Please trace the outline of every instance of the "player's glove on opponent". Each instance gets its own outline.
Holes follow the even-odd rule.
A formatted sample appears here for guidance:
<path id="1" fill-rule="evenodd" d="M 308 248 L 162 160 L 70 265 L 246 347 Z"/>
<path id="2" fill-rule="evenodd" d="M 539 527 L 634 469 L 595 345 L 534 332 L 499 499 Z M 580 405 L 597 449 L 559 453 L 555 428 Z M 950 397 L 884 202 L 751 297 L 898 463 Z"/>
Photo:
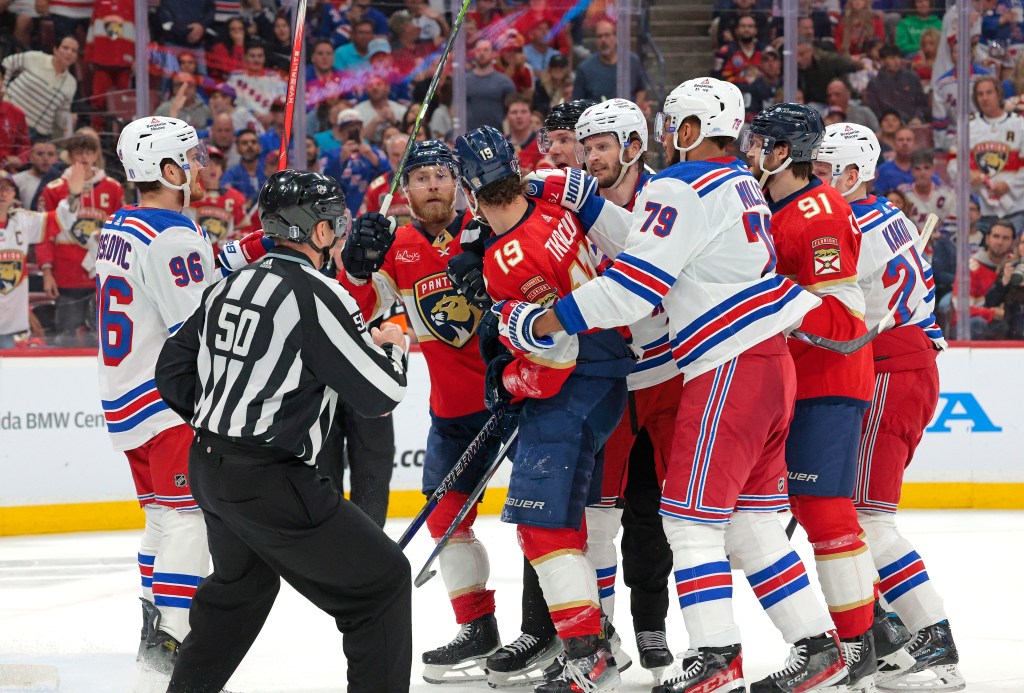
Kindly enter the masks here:
<path id="1" fill-rule="evenodd" d="M 506 300 L 495 304 L 491 310 L 500 318 L 499 329 L 499 334 L 507 339 L 513 349 L 524 352 L 540 353 L 555 345 L 554 339 L 549 335 L 541 337 L 535 337 L 533 333 L 533 324 L 538 317 L 544 313 L 547 309 L 541 305 L 517 300 Z"/>
<path id="2" fill-rule="evenodd" d="M 578 169 L 570 168 L 566 169 L 542 169 L 529 173 L 526 178 L 528 196 L 559 205 L 574 212 L 578 212 L 591 197 L 597 194 L 598 180 Z"/>
<path id="3" fill-rule="evenodd" d="M 484 402 L 487 409 L 493 413 L 500 408 L 508 407 L 512 400 L 513 396 L 506 388 L 502 379 L 503 372 L 508 365 L 514 362 L 515 358 L 510 354 L 506 352 L 500 354 L 488 362 L 485 374 L 485 387 Z"/>
<path id="4" fill-rule="evenodd" d="M 217 258 L 218 263 L 221 268 L 222 275 L 226 276 L 263 257 L 274 247 L 274 242 L 270 239 L 265 237 L 262 229 L 248 234 L 239 240 L 234 240 L 223 243 Z"/>
<path id="5" fill-rule="evenodd" d="M 464 251 L 450 260 L 446 269 L 447 275 L 455 289 L 466 298 L 469 303 L 484 311 L 488 311 L 493 303 L 486 290 L 483 274 L 483 258 L 476 253 Z"/>
<path id="6" fill-rule="evenodd" d="M 396 224 L 394 217 L 386 217 L 374 211 L 359 216 L 353 221 L 351 231 L 341 252 L 342 263 L 348 275 L 357 280 L 366 280 L 382 267 L 387 252 L 393 243 Z"/>

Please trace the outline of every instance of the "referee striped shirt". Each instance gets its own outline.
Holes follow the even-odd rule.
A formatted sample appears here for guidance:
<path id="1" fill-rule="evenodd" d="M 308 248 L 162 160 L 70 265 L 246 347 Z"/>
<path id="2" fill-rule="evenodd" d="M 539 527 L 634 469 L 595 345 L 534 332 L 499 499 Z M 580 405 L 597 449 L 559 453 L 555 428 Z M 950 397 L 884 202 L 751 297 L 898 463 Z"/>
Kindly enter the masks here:
<path id="1" fill-rule="evenodd" d="M 387 344 L 383 349 L 374 345 L 363 324 L 358 305 L 341 285 L 316 271 L 304 253 L 278 246 L 261 261 L 251 264 L 208 289 L 199 308 L 165 344 L 157 364 L 156 380 L 162 398 L 194 427 L 245 443 L 276 446 L 312 464 L 331 424 L 339 396 L 358 413 L 370 418 L 389 413 L 403 397 L 406 384 L 406 361 L 401 349 Z"/>
<path id="2" fill-rule="evenodd" d="M 68 113 L 77 88 L 77 81 L 68 69 L 59 75 L 53 68 L 53 56 L 39 51 L 30 51 L 10 55 L 2 61 L 5 76 L 6 100 L 22 109 L 25 113 L 28 125 L 43 135 L 64 135 L 63 113 Z"/>

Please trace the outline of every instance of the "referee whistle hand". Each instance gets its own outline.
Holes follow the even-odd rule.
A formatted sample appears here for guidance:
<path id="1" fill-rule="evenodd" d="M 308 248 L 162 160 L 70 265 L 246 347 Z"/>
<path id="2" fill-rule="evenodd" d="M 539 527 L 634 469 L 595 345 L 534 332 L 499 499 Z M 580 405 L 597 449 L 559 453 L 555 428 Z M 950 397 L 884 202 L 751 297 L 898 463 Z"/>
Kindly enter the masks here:
<path id="1" fill-rule="evenodd" d="M 405 335 L 400 327 L 392 323 L 382 323 L 381 328 L 371 328 L 370 335 L 374 343 L 378 346 L 383 346 L 386 342 L 395 345 L 405 351 L 407 350 L 406 339 Z"/>

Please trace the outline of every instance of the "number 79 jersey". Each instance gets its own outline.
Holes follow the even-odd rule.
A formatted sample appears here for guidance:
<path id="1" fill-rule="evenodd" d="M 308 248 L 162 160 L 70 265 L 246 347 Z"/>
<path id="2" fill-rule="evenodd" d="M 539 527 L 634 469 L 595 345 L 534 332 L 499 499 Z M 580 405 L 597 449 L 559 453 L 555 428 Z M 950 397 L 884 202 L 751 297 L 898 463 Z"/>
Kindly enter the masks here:
<path id="1" fill-rule="evenodd" d="M 155 366 L 163 344 L 195 310 L 200 302 L 203 290 L 217 279 L 211 243 L 203 230 L 182 214 L 167 210 L 125 206 L 108 218 L 102 229 L 97 252 L 96 271 L 99 348 L 100 390 L 108 431 L 116 450 L 129 450 L 140 446 L 160 432 L 184 422 L 161 399 L 155 384 Z"/>

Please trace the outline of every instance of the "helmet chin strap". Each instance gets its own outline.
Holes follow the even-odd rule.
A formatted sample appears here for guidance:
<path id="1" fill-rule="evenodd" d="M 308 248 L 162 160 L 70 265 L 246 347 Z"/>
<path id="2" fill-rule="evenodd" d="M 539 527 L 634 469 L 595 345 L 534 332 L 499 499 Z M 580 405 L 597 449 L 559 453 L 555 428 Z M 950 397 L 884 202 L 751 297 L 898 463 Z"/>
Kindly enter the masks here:
<path id="1" fill-rule="evenodd" d="M 612 187 L 617 187 L 624 179 L 630 167 L 640 160 L 643 154 L 641 149 L 634 158 L 628 162 L 622 161 L 622 156 L 625 149 L 624 147 L 620 147 L 620 151 L 618 157 L 619 162 L 621 166 L 619 175 Z"/>
<path id="2" fill-rule="evenodd" d="M 761 168 L 762 173 L 759 184 L 762 188 L 765 186 L 770 176 L 778 173 L 786 169 L 792 162 L 792 156 L 787 157 L 783 163 L 777 168 L 773 170 L 769 170 L 764 167 L 765 152 L 762 148 L 759 158 L 759 168 Z"/>
<path id="3" fill-rule="evenodd" d="M 175 185 L 168 181 L 163 175 L 162 170 L 159 180 L 163 185 L 169 188 L 181 191 L 184 196 L 183 209 L 190 207 L 191 197 L 190 191 L 191 175 L 190 166 L 187 163 L 181 167 L 185 174 L 185 183 L 181 185 Z"/>

